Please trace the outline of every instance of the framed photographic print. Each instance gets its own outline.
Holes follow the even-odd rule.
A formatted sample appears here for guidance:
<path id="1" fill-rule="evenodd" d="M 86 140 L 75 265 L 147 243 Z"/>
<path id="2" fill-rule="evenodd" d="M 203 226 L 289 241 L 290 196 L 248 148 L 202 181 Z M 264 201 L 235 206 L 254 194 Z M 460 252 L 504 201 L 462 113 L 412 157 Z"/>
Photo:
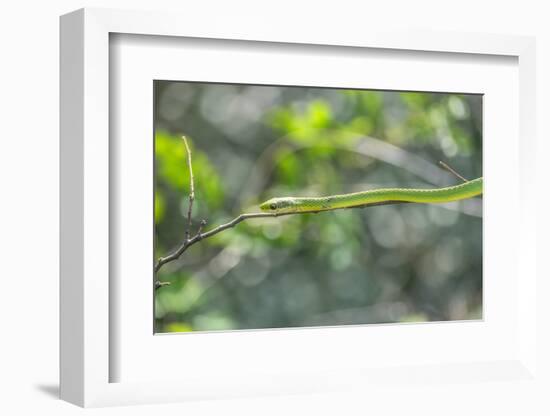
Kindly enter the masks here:
<path id="1" fill-rule="evenodd" d="M 320 28 L 303 35 L 298 28 L 283 31 L 273 26 L 251 26 L 236 34 L 230 25 L 202 26 L 197 22 L 181 27 L 178 15 L 87 9 L 61 17 L 61 192 L 61 396 L 83 407 L 342 390 L 378 389 L 460 381 L 479 387 L 484 381 L 517 383 L 531 379 L 534 369 L 535 319 L 532 220 L 527 214 L 525 194 L 534 156 L 525 149 L 534 139 L 530 118 L 534 112 L 534 42 L 530 38 L 468 34 L 387 33 L 374 31 L 325 37 Z"/>

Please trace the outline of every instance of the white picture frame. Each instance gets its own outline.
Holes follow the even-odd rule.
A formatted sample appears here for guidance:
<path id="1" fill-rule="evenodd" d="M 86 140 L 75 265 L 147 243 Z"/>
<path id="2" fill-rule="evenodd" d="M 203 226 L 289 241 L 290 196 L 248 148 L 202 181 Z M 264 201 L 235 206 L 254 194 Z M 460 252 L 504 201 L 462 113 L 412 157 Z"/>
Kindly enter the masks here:
<path id="1" fill-rule="evenodd" d="M 481 388 L 483 380 L 536 383 L 536 321 L 535 218 L 528 212 L 534 212 L 530 178 L 535 167 L 531 143 L 535 141 L 535 44 L 533 38 L 504 35 L 382 31 L 374 29 L 328 34 L 320 27 L 303 32 L 297 27 L 253 23 L 237 27 L 222 19 L 213 24 L 175 14 L 99 9 L 83 9 L 61 17 L 61 369 L 61 398 L 84 407 L 191 400 L 197 398 L 246 397 L 260 395 L 331 391 L 369 386 L 406 386 L 414 381 L 429 385 L 435 382 L 468 382 Z M 493 175 L 489 179 L 496 190 L 513 182 L 518 204 L 512 212 L 519 217 L 512 238 L 516 279 L 518 271 L 522 269 L 522 278 L 513 282 L 518 284 L 513 318 L 517 327 L 510 339 L 514 345 L 501 354 L 495 352 L 496 360 L 464 358 L 457 363 L 444 356 L 439 357 L 439 364 L 413 357 L 405 366 L 395 368 L 385 362 L 379 368 L 353 369 L 335 364 L 320 377 L 319 373 L 296 372 L 282 359 L 278 373 L 254 374 L 239 378 L 237 372 L 248 373 L 241 361 L 232 370 L 208 371 L 210 378 L 196 373 L 187 379 L 179 377 L 152 377 L 148 380 L 125 381 L 113 376 L 113 368 L 121 358 L 113 343 L 119 327 L 111 321 L 118 306 L 112 292 L 117 292 L 109 278 L 114 266 L 110 254 L 110 229 L 116 225 L 110 204 L 111 175 L 119 168 L 110 152 L 109 136 L 114 133 L 110 127 L 110 38 L 112 34 L 156 36 L 175 38 L 223 39 L 227 41 L 277 43 L 284 51 L 285 45 L 329 45 L 333 48 L 364 48 L 468 55 L 474 62 L 477 55 L 507 56 L 517 59 L 519 94 L 518 115 L 519 132 L 516 136 L 519 149 L 517 167 L 509 170 L 519 178 Z M 293 340 L 307 342 L 329 333 L 320 331 L 293 332 Z M 258 331 L 232 340 L 235 345 L 268 336 Z M 416 326 L 401 326 L 396 332 L 430 331 Z M 447 327 L 448 337 L 457 336 L 462 329 Z M 163 344 L 175 342 L 175 338 L 163 337 Z M 212 336 L 204 345 L 221 342 Z M 220 334 L 228 340 L 232 334 Z M 358 334 L 349 333 L 350 341 Z"/>

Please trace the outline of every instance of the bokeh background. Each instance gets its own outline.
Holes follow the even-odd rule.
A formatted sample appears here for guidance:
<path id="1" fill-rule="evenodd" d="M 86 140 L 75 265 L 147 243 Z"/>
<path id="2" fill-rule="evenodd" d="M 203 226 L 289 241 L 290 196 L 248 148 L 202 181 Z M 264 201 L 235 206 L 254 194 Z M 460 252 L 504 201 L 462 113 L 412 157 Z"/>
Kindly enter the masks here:
<path id="1" fill-rule="evenodd" d="M 430 187 L 456 184 L 460 180 L 436 165 L 441 159 L 470 180 L 482 175 L 482 96 L 464 94 L 382 91 L 155 81 L 155 259 L 174 250 L 184 237 L 189 179 L 182 133 L 188 137 L 192 150 L 195 181 L 194 232 L 201 218 L 208 221 L 207 229 L 228 221 L 241 213 L 258 211 L 257 204 L 271 197 L 336 194 L 380 187 Z M 166 265 L 159 271 L 157 279 L 172 283 L 155 291 L 156 332 L 169 332 L 480 319 L 482 315 L 482 200 L 477 198 L 455 203 L 440 205 L 404 204 L 272 218 L 252 219 L 192 246 L 180 259 Z"/>

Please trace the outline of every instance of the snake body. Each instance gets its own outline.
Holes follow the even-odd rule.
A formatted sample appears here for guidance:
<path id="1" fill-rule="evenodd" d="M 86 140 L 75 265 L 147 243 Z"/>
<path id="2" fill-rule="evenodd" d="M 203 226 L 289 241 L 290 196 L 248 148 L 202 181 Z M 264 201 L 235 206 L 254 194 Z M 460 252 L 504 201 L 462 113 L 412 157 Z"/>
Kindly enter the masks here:
<path id="1" fill-rule="evenodd" d="M 482 177 L 454 186 L 430 189 L 396 188 L 384 188 L 352 193 L 319 197 L 281 197 L 269 199 L 260 205 L 260 210 L 278 214 L 310 211 L 315 212 L 377 204 L 397 202 L 430 203 L 439 203 L 450 202 L 470 198 L 482 194 L 483 178 Z"/>

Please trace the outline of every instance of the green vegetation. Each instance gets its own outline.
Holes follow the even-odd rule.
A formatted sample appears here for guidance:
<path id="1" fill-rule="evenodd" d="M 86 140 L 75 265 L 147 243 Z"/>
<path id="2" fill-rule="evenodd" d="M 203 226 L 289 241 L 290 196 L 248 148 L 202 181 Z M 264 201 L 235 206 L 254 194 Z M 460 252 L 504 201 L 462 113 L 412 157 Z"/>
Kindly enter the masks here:
<path id="1" fill-rule="evenodd" d="M 185 147 L 179 135 L 186 134 L 192 147 L 196 197 L 193 212 L 195 232 L 201 219 L 209 220 L 205 230 L 228 221 L 243 212 L 257 212 L 259 203 L 275 196 L 316 196 L 358 191 L 376 187 L 431 187 L 458 184 L 458 180 L 436 164 L 443 159 L 469 180 L 482 176 L 481 115 L 481 95 L 367 91 L 168 82 L 155 82 L 155 125 L 156 177 L 155 210 L 156 258 L 166 255 L 182 242 L 186 225 L 189 184 Z M 481 318 L 482 256 L 481 200 L 475 198 L 448 206 L 408 204 L 273 218 L 251 219 L 190 247 L 179 260 L 166 264 L 159 272 L 158 279 L 172 283 L 156 291 L 156 330 L 162 332 L 444 320 Z"/>

